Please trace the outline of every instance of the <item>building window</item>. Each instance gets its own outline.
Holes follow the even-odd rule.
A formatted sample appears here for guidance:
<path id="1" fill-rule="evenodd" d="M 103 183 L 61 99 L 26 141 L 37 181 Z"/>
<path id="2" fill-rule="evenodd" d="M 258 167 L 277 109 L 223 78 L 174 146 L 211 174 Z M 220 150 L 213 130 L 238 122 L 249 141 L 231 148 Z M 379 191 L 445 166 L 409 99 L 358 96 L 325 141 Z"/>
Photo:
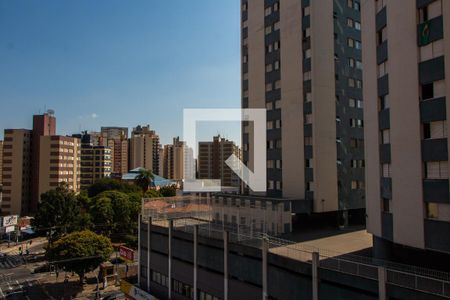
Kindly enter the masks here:
<path id="1" fill-rule="evenodd" d="M 377 32 L 377 46 L 379 46 L 387 40 L 387 28 L 386 26 L 384 27 L 378 31 Z"/>
<path id="2" fill-rule="evenodd" d="M 386 213 L 391 213 L 391 200 L 386 198 L 382 198 L 382 211 Z"/>
<path id="3" fill-rule="evenodd" d="M 203 291 L 199 290 L 199 300 L 218 300 L 220 299 L 207 293 Z"/>
<path id="4" fill-rule="evenodd" d="M 378 97 L 379 105 L 379 111 L 381 111 L 385 109 L 388 109 L 389 107 L 389 100 L 388 95 L 386 95 Z"/>
<path id="5" fill-rule="evenodd" d="M 426 203 L 426 217 L 429 219 L 437 219 L 439 218 L 439 214 L 438 205 L 437 203 Z"/>
<path id="6" fill-rule="evenodd" d="M 390 174 L 391 168 L 390 164 L 382 164 L 382 177 L 389 178 L 387 177 L 391 177 L 391 172 Z"/>
<path id="7" fill-rule="evenodd" d="M 434 84 L 432 83 L 427 83 L 429 84 L 425 84 L 421 85 L 421 96 L 422 100 L 425 100 L 434 98 Z"/>
<path id="8" fill-rule="evenodd" d="M 425 179 L 448 179 L 448 161 L 434 161 L 432 162 L 425 162 Z"/>
<path id="9" fill-rule="evenodd" d="M 353 48 L 355 46 L 355 42 L 354 39 L 350 38 L 348 38 L 347 43 L 349 47 Z"/>
<path id="10" fill-rule="evenodd" d="M 381 131 L 381 144 L 389 144 L 390 142 L 390 130 L 388 129 L 386 129 Z"/>
<path id="11" fill-rule="evenodd" d="M 172 288 L 175 293 L 179 294 L 188 298 L 193 299 L 194 297 L 194 293 L 193 288 L 189 285 L 181 282 L 177 280 L 173 279 L 173 286 Z"/>
<path id="12" fill-rule="evenodd" d="M 436 122 L 424 123 L 423 126 L 423 139 L 438 139 L 447 138 L 447 126 L 446 121 L 434 121 Z"/>
<path id="13" fill-rule="evenodd" d="M 362 181 L 355 180 L 351 181 L 351 189 L 354 190 L 363 190 L 364 188 L 364 182 Z"/>
<path id="14" fill-rule="evenodd" d="M 151 280 L 156 283 L 162 286 L 168 287 L 168 277 L 158 272 L 151 270 Z"/>
<path id="15" fill-rule="evenodd" d="M 281 100 L 276 100 L 275 103 L 275 109 L 281 109 Z"/>
<path id="16" fill-rule="evenodd" d="M 276 81 L 275 82 L 275 89 L 280 89 L 281 87 L 281 82 L 282 81 L 278 80 Z"/>

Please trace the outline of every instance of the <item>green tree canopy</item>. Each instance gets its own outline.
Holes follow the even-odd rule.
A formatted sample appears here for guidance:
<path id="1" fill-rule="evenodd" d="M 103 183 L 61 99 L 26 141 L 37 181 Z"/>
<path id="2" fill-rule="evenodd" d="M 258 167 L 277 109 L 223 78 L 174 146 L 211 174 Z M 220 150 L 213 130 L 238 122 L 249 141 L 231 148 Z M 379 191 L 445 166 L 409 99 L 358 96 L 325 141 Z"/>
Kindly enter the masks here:
<path id="1" fill-rule="evenodd" d="M 38 210 L 33 223 L 39 228 L 44 228 L 49 230 L 54 227 L 53 231 L 59 236 L 73 229 L 79 217 L 80 209 L 75 193 L 73 191 L 69 190 L 66 184 L 61 184 L 60 186 L 41 195 L 41 200 L 38 206 Z"/>
<path id="2" fill-rule="evenodd" d="M 90 209 L 92 220 L 99 228 L 109 229 L 109 231 L 105 230 L 102 232 L 107 232 L 119 234 L 125 234 L 133 232 L 131 223 L 138 221 L 131 218 L 133 218 L 137 208 L 136 197 L 138 196 L 133 196 L 133 202 L 129 195 L 118 191 L 107 191 L 100 194 L 92 199 L 93 204 Z"/>
<path id="3" fill-rule="evenodd" d="M 109 178 L 103 178 L 98 180 L 88 188 L 87 192 L 89 197 L 94 197 L 101 193 L 105 191 L 112 191 L 110 190 L 120 191 L 125 193 L 129 193 L 138 192 L 142 189 L 139 187 L 122 182 L 121 181 Z"/>
<path id="4" fill-rule="evenodd" d="M 172 197 L 176 196 L 176 186 L 174 185 L 170 185 L 172 186 L 165 186 L 160 188 L 160 193 L 161 193 L 163 197 Z"/>
<path id="5" fill-rule="evenodd" d="M 58 267 L 63 268 L 67 271 L 72 271 L 79 275 L 80 279 L 80 283 L 82 283 L 85 273 L 94 270 L 104 261 L 108 260 L 113 250 L 110 239 L 104 236 L 96 234 L 90 231 L 81 231 L 79 232 L 74 232 L 63 237 L 55 242 L 47 248 L 47 259 L 51 262 L 55 263 Z"/>

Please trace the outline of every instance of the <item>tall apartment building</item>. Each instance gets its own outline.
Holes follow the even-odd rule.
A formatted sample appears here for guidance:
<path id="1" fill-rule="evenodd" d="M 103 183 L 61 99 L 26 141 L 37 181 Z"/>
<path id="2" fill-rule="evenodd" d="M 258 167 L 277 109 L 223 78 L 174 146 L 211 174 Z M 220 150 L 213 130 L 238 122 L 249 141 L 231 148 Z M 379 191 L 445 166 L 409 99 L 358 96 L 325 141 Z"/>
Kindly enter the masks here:
<path id="1" fill-rule="evenodd" d="M 304 213 L 317 213 L 355 210 L 358 215 L 362 215 L 364 206 L 364 169 L 361 42 L 360 4 L 357 0 L 314 1 L 282 0 L 242 0 L 241 24 L 242 28 L 242 108 L 267 108 L 267 196 L 293 200 L 293 212 Z M 243 162 L 253 170 L 253 126 L 243 123 Z"/>
<path id="2" fill-rule="evenodd" d="M 80 138 L 81 142 L 81 149 L 80 166 L 81 164 L 80 181 L 81 189 L 86 189 L 96 181 L 101 178 L 110 177 L 112 172 L 112 153 L 111 148 L 104 146 L 103 139 L 100 133 L 92 132 L 83 132 L 82 134 L 73 136 Z"/>
<path id="3" fill-rule="evenodd" d="M 151 130 L 149 125 L 145 126 L 138 126 L 135 128 L 133 128 L 132 134 L 130 140 L 130 168 L 133 169 L 141 167 L 150 170 L 157 175 L 162 175 L 159 170 L 160 160 L 160 151 L 159 153 L 160 146 L 159 137 L 154 130 Z"/>
<path id="4" fill-rule="evenodd" d="M 68 184 L 68 188 L 76 192 L 80 192 L 80 149 L 81 147 L 79 138 L 70 137 L 52 135 L 54 136 L 41 136 L 40 139 L 39 164 L 40 162 L 39 175 L 40 179 L 38 189 L 39 195 L 57 187 L 57 186 L 63 182 Z"/>
<path id="5" fill-rule="evenodd" d="M 181 180 L 187 178 L 195 178 L 194 161 L 193 154 L 193 150 L 187 146 L 185 142 L 180 141 L 179 137 L 173 139 L 173 143 L 168 145 L 164 145 L 163 159 L 163 177 L 170 179 L 177 180 Z"/>
<path id="6" fill-rule="evenodd" d="M 101 133 L 104 140 L 103 145 L 111 148 L 112 154 L 112 173 L 117 174 L 126 174 L 129 170 L 129 166 L 128 162 L 129 158 L 128 130 L 128 128 L 124 127 L 101 127 Z"/>
<path id="7" fill-rule="evenodd" d="M 221 137 L 220 135 L 213 137 L 213 142 L 199 142 L 198 153 L 198 179 L 221 179 L 221 185 L 225 187 L 239 187 L 240 181 L 237 175 L 226 165 L 225 161 L 234 153 L 237 157 L 241 157 L 239 148 L 235 144 L 234 142 Z"/>
<path id="8" fill-rule="evenodd" d="M 16 214 L 21 214 L 28 211 L 31 198 L 31 174 L 32 152 L 32 131 L 24 129 L 5 129 L 4 133 L 3 156 L 3 168 L 2 172 L 3 182 L 3 197 L 1 205 L 1 215 Z"/>
<path id="9" fill-rule="evenodd" d="M 40 199 L 39 187 L 41 178 L 40 177 L 40 169 L 41 165 L 39 161 L 40 159 L 40 137 L 45 136 L 52 136 L 56 134 L 56 119 L 54 115 L 54 111 L 48 110 L 47 112 L 41 115 L 34 115 L 33 118 L 32 141 L 32 164 L 31 177 L 32 181 L 31 190 L 31 201 L 29 207 L 30 212 L 34 212 L 37 211 L 37 207 Z"/>
<path id="10" fill-rule="evenodd" d="M 366 168 L 367 228 L 374 236 L 375 255 L 389 257 L 394 249 L 411 247 L 450 254 L 450 223 L 448 139 L 449 124 L 446 117 L 450 115 L 450 86 L 447 81 L 450 76 L 450 2 L 446 0 L 394 0 L 362 1 L 363 36 L 365 120 Z"/>

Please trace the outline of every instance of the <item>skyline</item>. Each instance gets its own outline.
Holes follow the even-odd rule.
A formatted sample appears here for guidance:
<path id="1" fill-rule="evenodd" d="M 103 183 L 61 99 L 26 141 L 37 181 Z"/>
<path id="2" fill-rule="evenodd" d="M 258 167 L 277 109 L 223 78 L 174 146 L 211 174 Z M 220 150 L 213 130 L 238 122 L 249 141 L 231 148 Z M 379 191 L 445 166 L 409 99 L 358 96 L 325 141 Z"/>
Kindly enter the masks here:
<path id="1" fill-rule="evenodd" d="M 133 2 L 133 6 L 125 5 L 119 1 L 97 2 L 81 1 L 76 4 L 47 1 L 44 5 L 24 1 L 0 2 L 0 58 L 0 99 L 5 105 L 0 114 L 0 139 L 3 139 L 3 128 L 31 128 L 31 114 L 43 113 L 47 109 L 54 109 L 58 120 L 57 134 L 70 135 L 84 130 L 97 131 L 103 126 L 122 126 L 131 128 L 140 125 L 150 124 L 160 135 L 162 144 L 170 143 L 173 137 L 182 136 L 182 108 L 240 107 L 239 1 L 227 1 L 216 4 L 204 0 L 191 3 L 172 1 L 168 3 Z M 205 136 L 211 136 L 218 133 L 240 142 L 237 134 L 226 132 L 230 125 L 204 126 Z M 235 131 L 241 127 L 235 126 Z"/>

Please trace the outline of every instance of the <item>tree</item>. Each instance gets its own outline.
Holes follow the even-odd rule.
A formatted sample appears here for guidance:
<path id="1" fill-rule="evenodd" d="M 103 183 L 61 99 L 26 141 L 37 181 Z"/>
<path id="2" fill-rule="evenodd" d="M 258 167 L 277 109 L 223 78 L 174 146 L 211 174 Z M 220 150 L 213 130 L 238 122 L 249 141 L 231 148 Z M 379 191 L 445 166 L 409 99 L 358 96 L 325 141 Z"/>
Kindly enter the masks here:
<path id="1" fill-rule="evenodd" d="M 176 196 L 176 186 L 174 185 L 169 185 L 171 186 L 167 186 L 161 187 L 160 192 L 161 193 L 163 197 L 172 197 Z"/>
<path id="2" fill-rule="evenodd" d="M 55 242 L 47 248 L 46 256 L 50 262 L 67 271 L 75 272 L 80 277 L 80 284 L 82 284 L 85 273 L 96 269 L 104 261 L 108 260 L 113 250 L 111 242 L 107 237 L 93 233 L 93 232 L 86 230 L 87 231 L 74 232 L 63 237 Z"/>
<path id="3" fill-rule="evenodd" d="M 80 213 L 80 208 L 75 193 L 68 188 L 67 184 L 61 184 L 60 186 L 41 195 L 41 201 L 38 206 L 38 210 L 34 220 L 36 227 L 41 228 L 52 229 L 57 237 L 73 229 Z"/>
<path id="4" fill-rule="evenodd" d="M 132 215 L 136 209 L 130 199 L 130 195 L 117 191 L 107 191 L 100 194 L 91 200 L 93 204 L 90 209 L 91 218 L 98 227 L 99 228 L 104 227 L 105 229 L 103 233 L 127 234 L 133 232 L 133 228 L 132 219 Z"/>
<path id="5" fill-rule="evenodd" d="M 140 169 L 139 173 L 135 179 L 135 184 L 141 188 L 144 194 L 148 190 L 152 182 L 153 182 L 154 176 L 151 170 L 141 169 Z"/>
<path id="6" fill-rule="evenodd" d="M 88 196 L 92 198 L 98 195 L 103 192 L 112 190 L 119 191 L 126 193 L 129 193 L 138 192 L 141 190 L 139 187 L 122 182 L 121 181 L 109 178 L 102 178 L 93 183 L 88 189 L 87 192 L 88 192 Z"/>
<path id="7" fill-rule="evenodd" d="M 110 234 L 113 225 L 114 219 L 114 211 L 111 203 L 111 199 L 100 195 L 92 200 L 94 204 L 90 208 L 89 212 L 91 220 L 97 227 L 99 231 L 105 234 Z"/>

